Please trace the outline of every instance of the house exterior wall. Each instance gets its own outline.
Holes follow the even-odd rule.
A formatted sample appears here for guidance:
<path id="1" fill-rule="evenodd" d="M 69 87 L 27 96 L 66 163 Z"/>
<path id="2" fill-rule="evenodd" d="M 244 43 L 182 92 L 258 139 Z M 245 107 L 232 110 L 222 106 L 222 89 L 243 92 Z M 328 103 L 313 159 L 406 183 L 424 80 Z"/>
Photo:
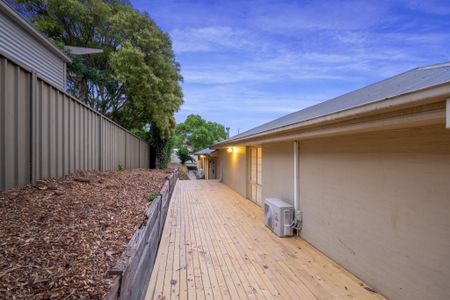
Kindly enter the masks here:
<path id="1" fill-rule="evenodd" d="M 222 178 L 223 183 L 227 185 L 234 190 L 244 197 L 247 197 L 247 154 L 246 147 L 233 147 L 234 151 L 230 153 L 225 149 L 219 149 L 219 159 L 220 161 L 218 165 L 218 178 Z"/>
<path id="2" fill-rule="evenodd" d="M 450 131 L 441 126 L 405 129 L 302 141 L 300 147 L 299 179 L 300 189 L 300 205 L 304 217 L 302 237 L 386 296 L 393 299 L 448 299 L 450 295 L 450 216 Z"/>
<path id="3" fill-rule="evenodd" d="M 268 197 L 275 197 L 294 205 L 294 187 L 293 142 L 286 142 L 282 143 L 262 144 L 262 190 L 263 200 Z"/>
<path id="4" fill-rule="evenodd" d="M 24 65 L 36 72 L 44 79 L 55 85 L 59 88 L 65 90 L 66 86 L 66 63 L 60 58 L 50 51 L 20 26 L 18 25 L 0 9 L 0 53 L 2 53 Z"/>
<path id="5" fill-rule="evenodd" d="M 218 179 L 218 161 L 217 157 L 213 156 L 208 156 L 208 179 L 209 179 L 213 180 Z"/>

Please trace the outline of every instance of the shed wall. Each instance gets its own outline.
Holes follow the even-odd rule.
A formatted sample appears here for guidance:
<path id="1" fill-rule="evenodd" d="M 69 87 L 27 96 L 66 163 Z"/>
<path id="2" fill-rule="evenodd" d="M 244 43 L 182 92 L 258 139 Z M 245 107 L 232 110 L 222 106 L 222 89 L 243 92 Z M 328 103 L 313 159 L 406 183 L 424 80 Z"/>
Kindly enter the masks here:
<path id="1" fill-rule="evenodd" d="M 22 64 L 23 64 L 36 72 L 43 78 L 65 91 L 66 73 L 66 63 L 50 51 L 11 19 L 0 10 L 0 53 L 2 52 Z"/>
<path id="2" fill-rule="evenodd" d="M 450 131 L 438 126 L 398 130 L 303 141 L 300 146 L 300 200 L 304 218 L 302 237 L 385 295 L 393 299 L 448 299 L 450 295 L 450 217 Z"/>

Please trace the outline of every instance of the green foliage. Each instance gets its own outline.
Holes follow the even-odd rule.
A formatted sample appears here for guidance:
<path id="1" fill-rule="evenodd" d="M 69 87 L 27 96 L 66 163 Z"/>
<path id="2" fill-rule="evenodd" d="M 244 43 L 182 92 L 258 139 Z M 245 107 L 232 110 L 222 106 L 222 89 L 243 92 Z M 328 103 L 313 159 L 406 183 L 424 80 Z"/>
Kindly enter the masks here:
<path id="1" fill-rule="evenodd" d="M 224 126 L 215 122 L 209 122 L 205 120 L 198 115 L 190 114 L 184 122 L 177 125 L 175 130 L 174 141 L 174 147 L 179 148 L 185 145 L 191 147 L 192 151 L 197 151 L 208 147 L 215 143 L 226 139 L 227 135 Z"/>
<path id="2" fill-rule="evenodd" d="M 156 199 L 160 196 L 160 194 L 156 192 L 152 192 L 151 194 L 147 196 L 147 201 L 150 202 L 154 201 Z"/>
<path id="3" fill-rule="evenodd" d="M 119 163 L 118 167 L 118 171 L 122 171 L 126 169 L 125 168 L 122 164 Z"/>
<path id="4" fill-rule="evenodd" d="M 109 57 L 112 52 L 116 51 L 121 42 L 115 39 L 113 33 L 110 29 L 112 17 L 121 11 L 125 4 L 118 0 L 107 1 L 97 0 L 80 1 L 76 0 L 13 0 L 14 6 L 40 30 L 62 47 L 63 45 L 97 48 L 103 49 L 103 53 L 92 55 L 72 57 L 73 63 L 68 64 L 68 91 L 100 112 L 106 114 L 120 107 L 124 101 L 124 94 L 120 84 L 109 67 Z"/>
<path id="5" fill-rule="evenodd" d="M 147 142 L 150 142 L 150 133 L 148 129 L 147 129 L 146 126 L 139 128 L 135 128 L 131 129 L 131 133 L 143 140 Z"/>
<path id="6" fill-rule="evenodd" d="M 189 149 L 186 147 L 182 147 L 178 149 L 177 154 L 177 155 L 180 160 L 182 165 L 185 165 L 186 162 L 189 161 L 193 162 L 194 160 L 189 154 Z"/>
<path id="7" fill-rule="evenodd" d="M 68 65 L 68 88 L 69 92 L 129 130 L 136 129 L 141 130 L 150 124 L 153 132 L 144 134 L 148 140 L 157 142 L 153 146 L 158 149 L 157 155 L 165 155 L 168 151 L 170 159 L 170 141 L 175 125 L 174 114 L 183 102 L 182 97 L 180 67 L 175 60 L 171 41 L 168 35 L 160 30 L 148 14 L 138 12 L 127 1 L 117 0 L 10 0 L 15 2 L 15 7 L 39 29 L 61 46 L 68 45 L 103 49 L 103 53 L 83 56 L 74 56 L 72 63 Z M 161 166 L 165 164 L 167 157 L 160 157 Z"/>
<path id="8" fill-rule="evenodd" d="M 169 138 L 175 126 L 174 114 L 179 108 L 182 103 L 182 93 L 179 84 L 182 80 L 179 64 L 175 61 L 170 39 L 168 35 L 160 31 L 153 21 L 145 14 L 141 14 L 128 6 L 112 17 L 112 30 L 119 40 L 123 41 L 120 49 L 112 54 L 110 62 L 116 78 L 122 83 L 129 100 L 127 107 L 128 114 L 133 116 L 134 123 L 139 119 L 144 123 L 149 123 L 158 128 L 162 138 Z"/>
<path id="9" fill-rule="evenodd" d="M 170 161 L 171 151 L 173 146 L 171 137 L 165 138 L 163 137 L 156 126 L 152 126 L 150 132 L 150 142 L 153 147 L 153 149 L 156 153 L 156 163 L 155 161 L 156 168 L 160 168 L 162 169 L 167 168 Z"/>
<path id="10" fill-rule="evenodd" d="M 162 138 L 160 141 L 158 150 L 156 151 L 157 157 L 157 161 L 158 159 L 159 160 L 159 164 L 158 166 L 158 160 L 156 165 L 159 168 L 163 169 L 167 168 L 170 162 L 171 155 L 172 149 L 172 140 L 169 138 Z"/>

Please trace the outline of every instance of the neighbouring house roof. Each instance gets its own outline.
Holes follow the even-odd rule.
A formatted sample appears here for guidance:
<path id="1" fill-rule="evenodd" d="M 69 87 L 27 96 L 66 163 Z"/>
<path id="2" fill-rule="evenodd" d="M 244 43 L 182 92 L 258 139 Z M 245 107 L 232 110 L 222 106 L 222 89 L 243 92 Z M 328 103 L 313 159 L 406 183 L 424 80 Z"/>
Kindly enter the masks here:
<path id="1" fill-rule="evenodd" d="M 408 71 L 343 95 L 293 113 L 287 115 L 256 127 L 216 144 L 215 146 L 225 145 L 237 140 L 244 139 L 287 126 L 321 117 L 360 106 L 381 101 L 433 87 L 448 83 L 450 82 L 450 62 L 421 67 Z"/>
<path id="2" fill-rule="evenodd" d="M 207 148 L 200 150 L 194 153 L 194 155 L 209 155 L 216 151 L 215 149 Z"/>
<path id="3" fill-rule="evenodd" d="M 49 50 L 62 60 L 67 63 L 71 62 L 71 59 L 60 49 L 43 34 L 39 31 L 26 20 L 18 13 L 13 9 L 4 1 L 0 0 L 0 11 L 2 12 L 15 22 L 15 23 L 32 36 Z"/>

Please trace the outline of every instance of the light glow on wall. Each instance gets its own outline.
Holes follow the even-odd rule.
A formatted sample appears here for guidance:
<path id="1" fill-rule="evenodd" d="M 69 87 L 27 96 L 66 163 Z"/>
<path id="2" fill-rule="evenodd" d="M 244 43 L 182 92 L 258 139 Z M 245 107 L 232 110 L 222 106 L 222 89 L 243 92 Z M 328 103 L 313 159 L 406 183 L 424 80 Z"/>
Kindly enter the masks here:
<path id="1" fill-rule="evenodd" d="M 228 147 L 230 148 L 227 148 L 227 152 L 229 153 L 233 152 L 233 148 L 232 147 Z"/>

